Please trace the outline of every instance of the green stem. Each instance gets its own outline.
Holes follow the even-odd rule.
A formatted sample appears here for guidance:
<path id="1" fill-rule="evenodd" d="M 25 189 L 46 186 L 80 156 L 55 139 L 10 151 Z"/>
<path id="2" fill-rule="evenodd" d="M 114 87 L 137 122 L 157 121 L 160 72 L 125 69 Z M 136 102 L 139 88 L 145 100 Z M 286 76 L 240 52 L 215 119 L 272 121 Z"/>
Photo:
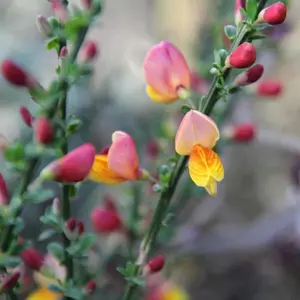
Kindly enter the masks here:
<path id="1" fill-rule="evenodd" d="M 147 260 L 147 257 L 154 245 L 158 234 L 170 203 L 179 181 L 185 169 L 188 160 L 188 156 L 182 156 L 177 162 L 169 183 L 168 187 L 162 192 L 149 227 L 149 229 L 141 244 L 139 256 L 136 262 L 135 269 L 135 275 L 141 275 L 142 267 Z M 218 83 L 220 78 L 219 76 L 215 76 L 211 85 L 211 87 L 206 98 L 206 101 L 202 111 L 205 115 L 210 115 L 214 106 L 219 99 Z M 247 37 L 248 29 L 248 25 L 244 24 L 240 29 L 233 43 L 229 52 L 230 53 L 238 47 Z M 125 300 L 130 300 L 134 294 L 138 285 L 134 283 L 130 282 L 127 285 L 125 292 L 122 299 Z M 266 5 L 267 0 L 261 0 L 258 6 L 259 12 Z M 223 73 L 223 79 L 226 80 L 232 70 L 228 69 Z"/>

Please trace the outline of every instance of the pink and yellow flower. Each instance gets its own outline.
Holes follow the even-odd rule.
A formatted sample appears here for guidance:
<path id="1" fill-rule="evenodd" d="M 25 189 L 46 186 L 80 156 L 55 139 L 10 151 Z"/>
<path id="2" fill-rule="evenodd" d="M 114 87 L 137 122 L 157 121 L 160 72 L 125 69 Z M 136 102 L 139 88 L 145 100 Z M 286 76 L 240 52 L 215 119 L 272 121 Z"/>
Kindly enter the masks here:
<path id="1" fill-rule="evenodd" d="M 147 54 L 144 61 L 144 71 L 147 84 L 146 92 L 151 99 L 157 102 L 166 103 L 170 103 L 178 99 L 181 93 L 190 88 L 190 70 L 186 61 L 182 53 L 171 43 L 166 41 L 163 41 L 151 48 Z"/>
<path id="2" fill-rule="evenodd" d="M 89 178 L 94 181 L 106 184 L 118 184 L 130 180 L 136 180 L 140 179 L 143 173 L 139 167 L 139 161 L 135 143 L 132 137 L 126 133 L 121 131 L 115 131 L 112 136 L 112 145 L 108 149 L 107 153 L 96 155 L 95 158 L 92 169 L 89 174 Z"/>
<path id="3" fill-rule="evenodd" d="M 188 166 L 191 179 L 192 179 L 197 186 L 204 187 L 210 195 L 215 195 L 217 191 L 217 182 L 220 182 L 224 176 L 224 169 L 221 161 L 219 157 L 212 149 L 214 147 L 220 136 L 218 128 L 214 121 L 211 118 L 200 112 L 195 110 L 190 110 L 184 117 L 178 129 L 175 139 L 175 149 L 178 154 L 183 155 L 189 155 L 189 162 Z"/>

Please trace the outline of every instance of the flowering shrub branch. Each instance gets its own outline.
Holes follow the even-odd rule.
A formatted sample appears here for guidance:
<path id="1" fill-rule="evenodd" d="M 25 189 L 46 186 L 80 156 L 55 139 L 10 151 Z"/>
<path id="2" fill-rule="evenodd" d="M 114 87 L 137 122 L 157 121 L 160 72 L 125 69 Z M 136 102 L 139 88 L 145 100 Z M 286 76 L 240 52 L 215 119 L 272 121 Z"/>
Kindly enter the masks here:
<path id="1" fill-rule="evenodd" d="M 97 45 L 92 41 L 85 41 L 86 35 L 94 19 L 102 12 L 101 0 L 81 0 L 82 8 L 70 11 L 66 0 L 51 0 L 51 4 L 55 17 L 47 18 L 38 15 L 37 25 L 42 34 L 47 38 L 46 48 L 58 52 L 57 76 L 48 88 L 43 87 L 33 76 L 10 59 L 3 60 L 1 67 L 4 78 L 13 85 L 27 89 L 32 98 L 39 106 L 39 111 L 34 117 L 25 106 L 20 107 L 20 115 L 25 125 L 32 129 L 34 139 L 26 145 L 19 142 L 9 144 L 1 141 L 0 145 L 9 166 L 20 178 L 20 184 L 10 196 L 5 181 L 0 173 L 0 224 L 1 228 L 0 247 L 4 257 L 0 262 L 4 277 L 0 282 L 0 293 L 5 293 L 12 299 L 18 299 L 17 287 L 26 267 L 33 271 L 41 288 L 29 295 L 28 300 L 69 299 L 81 300 L 92 294 L 96 288 L 95 274 L 88 269 L 84 261 L 91 252 L 96 241 L 95 235 L 85 232 L 84 222 L 73 218 L 71 214 L 71 200 L 76 196 L 78 187 L 86 180 L 112 185 L 130 181 L 133 195 L 128 223 L 124 220 L 113 198 L 105 197 L 104 204 L 91 210 L 90 218 L 96 233 L 104 235 L 120 232 L 127 242 L 126 266 L 117 268 L 127 281 L 127 286 L 122 296 L 123 300 L 133 299 L 135 292 L 152 274 L 160 272 L 165 264 L 164 254 L 149 258 L 167 217 L 173 196 L 183 173 L 187 167 L 192 181 L 213 197 L 217 194 L 217 185 L 224 179 L 224 168 L 216 149 L 220 134 L 217 124 L 211 117 L 216 103 L 239 91 L 242 87 L 257 82 L 263 74 L 265 68 L 260 64 L 256 64 L 256 50 L 251 41 L 265 37 L 260 32 L 269 26 L 282 23 L 286 15 L 286 7 L 280 1 L 265 8 L 267 0 L 236 0 L 235 13 L 235 25 L 225 25 L 225 33 L 231 44 L 230 50 L 221 49 L 214 52 L 214 62 L 210 72 L 214 77 L 206 96 L 194 99 L 192 92 L 193 79 L 191 71 L 183 55 L 172 43 L 164 41 L 150 49 L 144 61 L 145 78 L 147 83 L 146 92 L 151 99 L 158 103 L 170 104 L 177 100 L 183 101 L 182 110 L 183 116 L 175 137 L 175 156 L 169 159 L 167 163 L 159 167 L 157 177 L 142 167 L 135 140 L 126 132 L 114 131 L 110 145 L 98 153 L 91 143 L 86 143 L 72 150 L 68 146 L 68 137 L 79 131 L 81 120 L 68 114 L 67 109 L 69 89 L 82 77 L 92 73 L 91 63 L 97 54 Z M 25 241 L 19 237 L 24 221 L 20 217 L 24 204 L 45 202 L 51 199 L 52 204 L 39 219 L 47 228 L 38 239 L 45 240 L 55 235 L 62 237 L 62 243 L 52 242 L 47 245 L 48 255 L 39 254 L 30 241 Z M 142 198 L 140 186 L 142 182 L 149 184 L 160 196 L 145 234 L 138 231 Z M 254 124 L 242 124 L 224 132 L 224 137 L 240 142 L 246 142 L 253 139 L 255 132 Z M 281 87 L 271 82 L 258 85 L 257 89 L 261 95 L 274 96 L 281 92 Z M 61 197 L 55 197 L 52 190 L 45 189 L 42 184 L 47 180 L 57 182 L 61 187 Z M 187 299 L 186 293 L 167 283 L 167 292 L 181 300 Z M 36 179 L 33 178 L 36 167 L 42 157 L 51 157 L 52 161 L 41 170 Z M 245 69 L 231 83 L 227 85 L 231 69 Z M 153 142 L 148 148 L 150 155 L 156 157 L 159 149 Z M 143 234 L 137 258 L 135 258 L 135 245 Z M 76 267 L 80 267 L 80 272 L 76 272 Z"/>

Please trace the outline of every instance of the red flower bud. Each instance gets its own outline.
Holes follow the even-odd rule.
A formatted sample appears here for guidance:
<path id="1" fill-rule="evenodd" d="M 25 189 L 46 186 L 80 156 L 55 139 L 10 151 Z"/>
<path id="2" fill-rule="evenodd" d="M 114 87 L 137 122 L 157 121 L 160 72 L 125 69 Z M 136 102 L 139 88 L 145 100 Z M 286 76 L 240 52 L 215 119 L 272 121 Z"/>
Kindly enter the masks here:
<path id="1" fill-rule="evenodd" d="M 146 146 L 146 151 L 149 157 L 154 158 L 158 156 L 159 152 L 159 146 L 156 140 L 154 139 L 150 141 L 149 141 Z"/>
<path id="2" fill-rule="evenodd" d="M 244 42 L 244 43 L 237 47 L 227 58 L 225 63 L 227 67 L 240 68 L 245 68 L 249 67 L 255 63 L 256 57 L 256 52 L 255 48 L 252 44 L 248 42 Z"/>
<path id="3" fill-rule="evenodd" d="M 4 277 L 1 282 L 0 287 L 0 293 L 6 292 L 12 290 L 16 285 L 21 275 L 20 271 L 14 271 L 14 272 L 10 274 L 4 275 Z"/>
<path id="4" fill-rule="evenodd" d="M 68 50 L 66 46 L 62 47 L 62 49 L 60 51 L 60 57 L 66 57 L 68 54 Z"/>
<path id="5" fill-rule="evenodd" d="M 274 97 L 278 96 L 282 94 L 283 86 L 282 82 L 281 82 L 277 80 L 264 80 L 259 83 L 256 88 L 256 91 L 259 96 L 266 97 Z"/>
<path id="6" fill-rule="evenodd" d="M 80 235 L 85 231 L 85 227 L 83 222 L 82 221 L 78 221 L 77 224 L 77 228 L 79 236 Z"/>
<path id="7" fill-rule="evenodd" d="M 238 86 L 242 86 L 251 84 L 259 80 L 263 74 L 264 70 L 264 68 L 261 64 L 257 64 L 246 71 L 237 76 L 234 82 Z"/>
<path id="8" fill-rule="evenodd" d="M 59 21 L 63 23 L 67 21 L 69 17 L 66 7 L 64 6 L 60 0 L 52 0 L 52 2 L 51 3 L 54 14 L 56 15 L 59 20 Z"/>
<path id="9" fill-rule="evenodd" d="M 256 130 L 254 124 L 250 123 L 242 123 L 244 124 L 239 124 L 234 126 L 229 129 L 227 133 L 225 131 L 225 136 L 226 136 L 237 142 L 247 142 L 251 141 L 255 138 Z"/>
<path id="10" fill-rule="evenodd" d="M 90 280 L 85 286 L 85 291 L 86 295 L 90 295 L 94 293 L 92 292 L 94 292 L 96 288 L 96 284 L 95 280 Z"/>
<path id="11" fill-rule="evenodd" d="M 92 210 L 91 215 L 91 221 L 94 228 L 96 232 L 101 233 L 111 233 L 116 231 L 122 228 L 123 225 L 119 215 L 117 212 L 109 210 L 105 208 L 101 207 L 97 207 Z"/>
<path id="12" fill-rule="evenodd" d="M 43 263 L 43 257 L 38 251 L 33 248 L 29 248 L 21 252 L 21 257 L 24 262 L 30 269 L 38 271 L 42 267 Z"/>
<path id="13" fill-rule="evenodd" d="M 94 161 L 95 153 L 95 147 L 91 144 L 87 143 L 75 149 L 63 157 L 51 163 L 42 170 L 40 174 L 40 179 L 45 179 L 54 180 L 60 182 L 79 182 L 85 179 L 88 175 L 92 167 Z"/>
<path id="14" fill-rule="evenodd" d="M 0 205 L 4 205 L 8 204 L 9 200 L 9 195 L 6 183 L 1 173 L 0 174 Z"/>
<path id="15" fill-rule="evenodd" d="M 261 11 L 258 17 L 258 22 L 263 22 L 267 23 L 271 25 L 278 25 L 284 22 L 285 18 L 286 20 L 287 9 L 285 4 L 281 2 L 277 2 L 267 7 Z"/>
<path id="16" fill-rule="evenodd" d="M 24 123 L 25 124 L 29 127 L 32 127 L 32 123 L 34 118 L 33 117 L 30 112 L 27 108 L 28 107 L 22 106 L 20 106 L 19 111 L 22 119 Z"/>
<path id="17" fill-rule="evenodd" d="M 7 81 L 12 84 L 17 86 L 21 86 L 25 87 L 28 86 L 28 80 L 29 76 L 27 72 L 21 67 L 11 60 L 7 59 L 2 62 L 1 69 L 2 74 Z"/>
<path id="18" fill-rule="evenodd" d="M 54 130 L 52 125 L 50 121 L 47 117 L 39 117 L 34 123 L 34 128 L 35 138 L 38 143 L 44 144 L 48 144 L 52 142 L 53 140 L 54 134 Z"/>
<path id="19" fill-rule="evenodd" d="M 76 228 L 77 224 L 76 220 L 74 218 L 70 218 L 66 221 L 65 225 L 66 229 L 70 231 L 70 232 L 74 232 Z"/>
<path id="20" fill-rule="evenodd" d="M 80 52 L 78 57 L 78 61 L 81 63 L 88 63 L 92 61 L 97 55 L 97 46 L 94 41 L 87 41 L 83 46 Z"/>
<path id="21" fill-rule="evenodd" d="M 162 270 L 165 264 L 165 257 L 162 255 L 158 255 L 147 263 L 146 267 L 150 273 L 154 273 L 158 272 Z"/>
<path id="22" fill-rule="evenodd" d="M 234 13 L 235 15 L 235 22 L 237 26 L 242 20 L 243 22 L 244 17 L 242 13 L 241 12 L 241 8 L 245 9 L 246 7 L 246 0 L 236 0 L 235 5 Z"/>
<path id="23" fill-rule="evenodd" d="M 89 10 L 91 8 L 92 4 L 92 0 L 81 0 L 82 7 L 87 10 Z"/>

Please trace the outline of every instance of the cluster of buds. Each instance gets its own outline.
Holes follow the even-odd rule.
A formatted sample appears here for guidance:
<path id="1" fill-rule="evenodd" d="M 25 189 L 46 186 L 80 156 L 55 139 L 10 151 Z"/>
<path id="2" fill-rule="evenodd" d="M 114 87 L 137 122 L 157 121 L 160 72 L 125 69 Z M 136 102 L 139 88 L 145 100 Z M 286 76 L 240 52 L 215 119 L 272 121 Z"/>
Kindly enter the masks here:
<path id="1" fill-rule="evenodd" d="M 120 231 L 124 229 L 124 226 L 120 215 L 118 211 L 114 200 L 109 196 L 105 196 L 104 200 L 104 204 L 93 209 L 90 216 L 93 227 L 96 232 L 102 234 L 109 234 Z"/>
<path id="2" fill-rule="evenodd" d="M 65 225 L 64 232 L 66 236 L 69 240 L 76 240 L 84 231 L 84 225 L 82 221 L 73 219 L 75 218 L 70 218 L 66 221 Z"/>
<path id="3" fill-rule="evenodd" d="M 23 261 L 29 268 L 33 270 L 38 271 L 40 270 L 43 264 L 44 259 L 42 255 L 34 248 L 29 248 L 21 252 L 21 257 Z"/>

